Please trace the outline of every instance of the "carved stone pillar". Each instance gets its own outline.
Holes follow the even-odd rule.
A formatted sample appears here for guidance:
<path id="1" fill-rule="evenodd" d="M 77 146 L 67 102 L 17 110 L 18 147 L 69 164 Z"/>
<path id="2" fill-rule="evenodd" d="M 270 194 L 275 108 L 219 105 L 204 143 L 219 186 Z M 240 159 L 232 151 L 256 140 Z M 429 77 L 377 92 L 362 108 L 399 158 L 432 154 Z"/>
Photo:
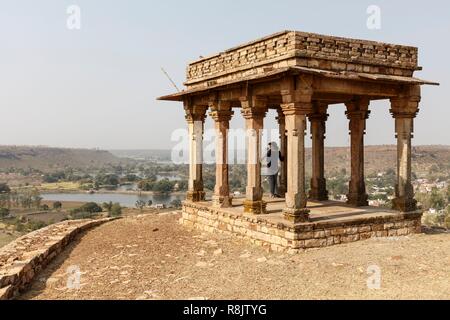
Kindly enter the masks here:
<path id="1" fill-rule="evenodd" d="M 277 119 L 279 127 L 280 145 L 280 151 L 282 156 L 285 160 L 280 162 L 279 181 L 278 194 L 282 196 L 286 193 L 287 189 L 287 139 L 286 132 L 285 117 L 283 113 L 282 109 L 277 109 L 278 115 Z"/>
<path id="2" fill-rule="evenodd" d="M 242 109 L 242 114 L 245 119 L 247 140 L 247 177 L 246 198 L 244 202 L 244 212 L 252 214 L 262 214 L 266 213 L 266 203 L 262 200 L 263 192 L 261 184 L 261 165 L 260 161 L 261 157 L 261 141 L 263 126 L 263 122 L 267 109 L 267 100 L 253 96 L 250 97 L 241 99 Z"/>
<path id="3" fill-rule="evenodd" d="M 306 208 L 307 204 L 307 199 L 305 189 L 305 144 L 304 142 L 307 123 L 306 119 L 308 114 L 312 111 L 312 78 L 306 76 L 302 76 L 297 78 L 286 78 L 282 85 L 282 94 L 283 104 L 281 105 L 285 118 L 287 141 L 287 152 L 288 156 L 287 163 L 287 170 L 288 174 L 287 178 L 286 207 L 284 210 L 284 218 L 294 223 L 305 222 L 309 220 L 309 210 Z"/>
<path id="4" fill-rule="evenodd" d="M 197 202 L 205 200 L 205 193 L 203 187 L 202 167 L 203 161 L 203 143 L 204 123 L 206 116 L 207 106 L 200 106 L 192 105 L 189 103 L 185 103 L 186 118 L 188 125 L 190 151 L 189 156 L 189 176 L 187 198 L 188 201 Z"/>
<path id="5" fill-rule="evenodd" d="M 414 119 L 419 110 L 418 105 L 420 101 L 420 86 L 412 86 L 408 91 L 405 96 L 401 96 L 397 98 L 391 99 L 391 112 L 395 120 L 395 127 L 397 142 L 397 181 L 395 189 L 395 198 L 393 201 L 393 209 L 403 212 L 409 212 L 417 210 L 417 203 L 414 197 L 414 190 L 412 185 L 411 172 L 411 140 L 413 137 L 413 125 Z"/>
<path id="6" fill-rule="evenodd" d="M 349 185 L 349 191 L 347 203 L 350 205 L 357 207 L 364 206 L 368 206 L 368 196 L 366 192 L 364 176 L 364 139 L 366 124 L 370 111 L 368 111 L 369 101 L 368 99 L 358 98 L 346 103 L 347 109 L 346 115 L 350 121 L 349 123 L 349 127 L 351 138 L 351 179 Z"/>
<path id="7" fill-rule="evenodd" d="M 324 169 L 324 144 L 326 128 L 326 121 L 328 117 L 326 105 L 315 103 L 313 113 L 308 115 L 311 125 L 312 151 L 312 168 L 311 189 L 309 195 L 309 199 L 319 201 L 324 201 L 328 200 L 328 192 L 326 189 L 326 183 Z"/>
<path id="8" fill-rule="evenodd" d="M 216 139 L 216 148 L 215 152 L 216 158 L 216 183 L 212 200 L 215 207 L 230 207 L 232 206 L 229 188 L 229 181 L 228 174 L 229 170 L 228 159 L 228 138 L 229 122 L 234 113 L 231 110 L 230 104 L 225 102 L 218 102 L 210 104 L 212 110 L 210 113 L 211 118 L 215 121 Z"/>

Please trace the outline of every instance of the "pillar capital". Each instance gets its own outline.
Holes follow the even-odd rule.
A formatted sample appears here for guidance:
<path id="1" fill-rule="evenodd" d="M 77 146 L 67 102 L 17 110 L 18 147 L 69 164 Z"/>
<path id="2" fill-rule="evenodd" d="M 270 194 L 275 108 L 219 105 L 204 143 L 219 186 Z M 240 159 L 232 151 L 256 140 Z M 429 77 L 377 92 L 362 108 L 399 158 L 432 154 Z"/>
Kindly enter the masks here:
<path id="1" fill-rule="evenodd" d="M 184 104 L 185 116 L 185 118 L 189 124 L 195 121 L 199 121 L 204 122 L 206 118 L 206 112 L 208 108 L 208 106 L 198 105 L 194 105 L 187 103 Z"/>
<path id="2" fill-rule="evenodd" d="M 326 113 L 326 111 L 324 112 L 315 112 L 308 114 L 308 119 L 309 117 L 310 122 L 324 122 L 328 120 L 329 114 Z"/>
<path id="3" fill-rule="evenodd" d="M 346 115 L 349 120 L 365 120 L 369 118 L 370 112 L 368 109 L 370 101 L 366 98 L 356 98 L 349 101 L 345 103 L 345 104 L 347 108 Z"/>
<path id="4" fill-rule="evenodd" d="M 209 114 L 212 119 L 216 122 L 229 122 L 234 114 L 234 112 L 230 110 L 218 110 L 214 111 L 214 110 L 209 113 Z"/>
<path id="5" fill-rule="evenodd" d="M 312 86 L 313 80 L 312 76 L 306 75 L 301 76 L 285 77 L 281 83 L 281 91 L 282 101 L 281 108 L 285 116 L 286 115 L 307 115 L 313 111 L 313 101 L 312 103 L 313 90 Z"/>
<path id="6" fill-rule="evenodd" d="M 249 94 L 241 97 L 240 100 L 242 109 L 241 110 L 242 115 L 246 119 L 263 119 L 268 111 L 268 101 L 267 97 L 254 95 Z"/>
<path id="7" fill-rule="evenodd" d="M 415 85 L 406 87 L 399 95 L 390 99 L 391 107 L 390 111 L 392 115 L 395 119 L 406 118 L 415 118 L 419 110 L 419 105 L 421 98 L 420 86 Z"/>
<path id="8" fill-rule="evenodd" d="M 308 115 L 310 121 L 325 121 L 329 118 L 329 114 L 327 114 L 328 106 L 326 103 L 324 103 L 318 101 L 314 101 L 313 104 L 313 108 L 312 112 Z"/>
<path id="9" fill-rule="evenodd" d="M 292 115 L 307 115 L 311 113 L 313 109 L 312 103 L 311 102 L 305 103 L 307 102 L 295 102 L 291 103 L 285 103 L 281 104 L 281 107 L 282 111 L 285 116 Z"/>
<path id="10" fill-rule="evenodd" d="M 208 106 L 211 110 L 212 111 L 230 111 L 231 109 L 232 102 L 227 100 L 220 100 L 215 96 L 210 96 L 209 99 Z"/>
<path id="11" fill-rule="evenodd" d="M 302 75 L 298 76 L 289 76 L 284 78 L 281 83 L 281 92 L 282 100 L 283 104 L 298 103 L 304 103 L 309 104 L 312 102 L 313 90 L 313 76 L 309 75 Z"/>
<path id="12" fill-rule="evenodd" d="M 268 102 L 269 102 L 267 97 L 259 95 L 253 95 L 250 93 L 240 97 L 239 99 L 241 103 L 241 107 L 244 109 L 267 109 L 268 107 Z"/>
<path id="13" fill-rule="evenodd" d="M 247 108 L 242 108 L 241 111 L 242 115 L 244 119 L 249 120 L 256 119 L 254 120 L 260 119 L 258 120 L 264 119 L 265 115 L 266 117 L 267 109 Z"/>

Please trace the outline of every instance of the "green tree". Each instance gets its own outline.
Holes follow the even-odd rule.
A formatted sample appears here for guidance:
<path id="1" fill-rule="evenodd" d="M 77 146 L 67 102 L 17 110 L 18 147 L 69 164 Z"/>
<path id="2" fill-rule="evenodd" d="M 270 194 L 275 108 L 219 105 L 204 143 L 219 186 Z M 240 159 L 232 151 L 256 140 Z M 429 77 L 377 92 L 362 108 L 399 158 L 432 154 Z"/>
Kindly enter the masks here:
<path id="1" fill-rule="evenodd" d="M 135 204 L 136 208 L 140 209 L 142 211 L 146 204 L 146 202 L 142 200 L 137 200 Z"/>
<path id="2" fill-rule="evenodd" d="M 103 211 L 103 210 L 98 204 L 93 202 L 89 202 L 76 209 L 73 210 L 74 213 L 99 213 Z"/>
<path id="3" fill-rule="evenodd" d="M 122 213 L 122 208 L 120 204 L 118 203 L 114 203 L 111 208 L 110 213 L 109 211 L 109 216 L 116 217 L 120 216 Z"/>
<path id="4" fill-rule="evenodd" d="M 141 180 L 138 184 L 138 189 L 144 191 L 152 191 L 154 187 L 155 183 L 153 181 L 147 180 Z"/>
<path id="5" fill-rule="evenodd" d="M 181 191 L 187 191 L 188 187 L 188 181 L 186 180 L 181 180 L 177 182 L 178 184 L 178 190 Z"/>
<path id="6" fill-rule="evenodd" d="M 154 186 L 153 191 L 160 193 L 168 193 L 173 191 L 174 183 L 175 182 L 172 182 L 167 179 L 165 179 L 158 181 Z"/>
<path id="7" fill-rule="evenodd" d="M 5 193 L 10 193 L 11 191 L 10 187 L 5 183 L 0 183 L 0 194 Z"/>
<path id="8" fill-rule="evenodd" d="M 9 215 L 10 212 L 9 209 L 5 208 L 0 208 L 0 218 L 4 218 Z"/>
<path id="9" fill-rule="evenodd" d="M 117 175 L 113 174 L 109 174 L 105 175 L 101 174 L 96 177 L 96 181 L 99 185 L 116 186 L 120 183 L 120 181 Z"/>
<path id="10" fill-rule="evenodd" d="M 439 210 L 444 209 L 445 205 L 445 200 L 443 195 L 439 191 L 437 188 L 433 188 L 431 192 L 430 199 L 430 205 L 431 207 Z"/>
<path id="11" fill-rule="evenodd" d="M 41 203 L 43 199 L 40 194 L 38 190 L 37 191 L 36 189 L 32 191 L 31 196 L 32 205 L 36 208 L 40 208 L 41 207 Z"/>
<path id="12" fill-rule="evenodd" d="M 393 168 L 389 168 L 388 170 L 387 168 L 386 175 L 391 176 L 396 176 L 396 172 Z"/>
<path id="13" fill-rule="evenodd" d="M 108 202 L 104 202 L 102 205 L 102 206 L 108 213 L 112 213 L 111 212 L 113 205 L 112 201 Z"/>
<path id="14" fill-rule="evenodd" d="M 171 206 L 175 208 L 181 208 L 182 204 L 181 200 L 177 199 L 175 199 L 171 201 Z"/>
<path id="15" fill-rule="evenodd" d="M 62 203 L 59 201 L 55 201 L 52 206 L 53 206 L 53 209 L 58 210 L 60 210 L 62 207 Z"/>
<path id="16" fill-rule="evenodd" d="M 446 209 L 446 210 L 443 221 L 443 227 L 447 228 L 445 229 L 450 229 L 450 205 L 448 205 Z"/>
<path id="17" fill-rule="evenodd" d="M 134 182 L 138 180 L 139 178 L 134 174 L 127 174 L 124 179 L 126 180 L 124 181 L 133 182 Z"/>
<path id="18" fill-rule="evenodd" d="M 208 190 L 214 190 L 216 181 L 215 176 L 215 175 L 208 175 L 204 176 L 204 188 Z"/>

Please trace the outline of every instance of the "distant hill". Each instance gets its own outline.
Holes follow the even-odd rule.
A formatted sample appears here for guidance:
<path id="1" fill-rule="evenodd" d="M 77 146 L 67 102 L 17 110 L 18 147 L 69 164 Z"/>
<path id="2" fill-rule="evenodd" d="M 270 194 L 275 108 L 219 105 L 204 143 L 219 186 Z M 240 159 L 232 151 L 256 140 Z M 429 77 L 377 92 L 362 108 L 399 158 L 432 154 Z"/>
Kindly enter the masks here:
<path id="1" fill-rule="evenodd" d="M 432 166 L 437 166 L 440 170 L 444 170 L 450 173 L 450 146 L 413 146 L 412 151 L 412 155 L 413 171 L 417 174 L 427 174 Z M 366 174 L 384 172 L 391 168 L 396 170 L 397 162 L 397 149 L 395 145 L 382 145 L 378 146 L 365 146 L 365 164 Z M 344 169 L 350 172 L 350 151 L 348 147 L 327 147 L 325 150 L 325 167 L 327 172 L 335 172 Z M 147 160 L 170 161 L 171 154 L 171 150 L 113 150 L 110 152 L 117 156 L 143 160 Z M 306 149 L 306 171 L 311 172 L 311 149 Z M 239 158 L 244 157 L 241 153 Z"/>
<path id="2" fill-rule="evenodd" d="M 108 151 L 89 149 L 73 149 L 38 147 L 6 146 L 0 146 L 0 169 L 13 168 L 34 168 L 45 172 L 58 170 L 66 167 L 79 168 L 99 168 L 109 165 L 126 164 L 138 160 L 170 162 L 171 150 L 116 150 Z M 433 166 L 439 171 L 450 173 L 450 146 L 415 146 L 412 150 L 413 171 L 420 175 L 426 175 Z M 381 172 L 396 168 L 396 145 L 384 145 L 382 146 L 365 146 L 365 164 L 366 174 Z M 350 170 L 350 153 L 348 147 L 327 147 L 325 151 L 325 168 L 328 173 L 339 171 L 343 169 Z M 311 149 L 306 149 L 306 170 L 309 174 L 311 168 Z"/>
<path id="3" fill-rule="evenodd" d="M 412 168 L 415 173 L 420 175 L 424 175 L 428 173 L 431 167 L 435 166 L 441 170 L 444 170 L 450 173 L 450 146 L 413 146 L 412 151 Z M 385 171 L 390 168 L 396 169 L 397 165 L 397 147 L 394 145 L 384 145 L 380 146 L 365 146 L 365 168 L 366 174 L 381 172 Z M 331 147 L 325 149 L 325 167 L 327 172 L 337 171 L 345 168 L 349 173 L 350 167 L 350 150 L 346 147 Z M 311 151 L 309 148 L 306 153 L 306 160 L 309 165 L 311 159 Z M 308 164 L 307 171 L 309 166 Z"/>
<path id="4" fill-rule="evenodd" d="M 439 170 L 450 173 L 450 146 L 431 146 L 413 146 L 412 151 L 412 166 L 415 173 L 421 175 L 427 175 L 431 167 L 435 166 Z M 365 146 L 365 164 L 366 174 L 385 172 L 389 169 L 397 169 L 397 146 L 393 145 L 380 145 L 378 146 Z M 349 147 L 327 147 L 325 150 L 325 169 L 327 173 L 335 172 L 344 169 L 350 173 L 350 151 Z M 170 161 L 171 154 L 171 150 L 152 150 L 111 150 L 111 153 L 119 157 L 126 157 L 139 160 Z M 311 173 L 311 148 L 306 148 L 306 172 Z M 238 157 L 240 159 L 244 159 L 246 153 L 241 150 Z"/>
<path id="5" fill-rule="evenodd" d="M 91 149 L 77 149 L 55 148 L 46 147 L 10 146 L 0 146 L 0 169 L 6 169 L 11 167 L 24 169 L 29 168 L 37 169 L 44 172 L 53 171 L 67 167 L 78 168 L 98 168 L 111 165 L 123 164 L 131 160 L 117 157 L 107 151 Z"/>
<path id="6" fill-rule="evenodd" d="M 170 161 L 171 157 L 171 151 L 169 150 L 150 149 L 146 150 L 109 150 L 112 154 L 118 157 L 123 158 L 128 158 L 138 160 L 162 161 Z"/>

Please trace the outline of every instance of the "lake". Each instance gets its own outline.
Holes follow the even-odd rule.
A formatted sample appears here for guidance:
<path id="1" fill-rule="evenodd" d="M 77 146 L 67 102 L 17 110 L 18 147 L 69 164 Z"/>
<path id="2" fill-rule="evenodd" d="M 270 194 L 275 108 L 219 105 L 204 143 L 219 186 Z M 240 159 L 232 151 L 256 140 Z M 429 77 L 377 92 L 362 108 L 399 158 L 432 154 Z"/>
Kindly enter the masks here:
<path id="1" fill-rule="evenodd" d="M 172 201 L 176 199 L 181 201 L 185 200 L 185 196 L 177 194 L 178 195 L 167 194 L 169 195 L 149 195 L 145 194 L 141 195 L 135 194 L 106 193 L 96 193 L 92 194 L 84 193 L 53 193 L 48 194 L 41 194 L 43 200 L 50 201 L 58 201 L 81 202 L 95 202 L 99 204 L 106 202 L 120 203 L 121 206 L 126 207 L 135 207 L 136 200 L 142 200 L 147 202 L 152 199 L 153 204 L 162 204 L 169 205 Z"/>

